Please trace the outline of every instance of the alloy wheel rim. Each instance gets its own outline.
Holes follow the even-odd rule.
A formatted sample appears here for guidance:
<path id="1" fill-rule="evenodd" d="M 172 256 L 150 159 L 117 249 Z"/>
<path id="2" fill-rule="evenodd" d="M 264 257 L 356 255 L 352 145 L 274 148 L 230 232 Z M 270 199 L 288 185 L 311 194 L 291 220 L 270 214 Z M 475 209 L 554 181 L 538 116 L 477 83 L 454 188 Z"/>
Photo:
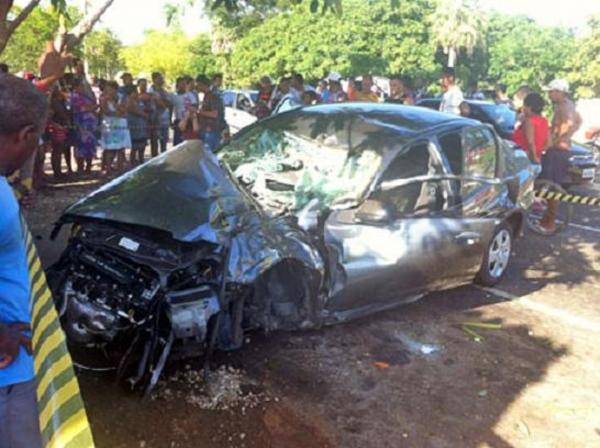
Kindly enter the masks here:
<path id="1" fill-rule="evenodd" d="M 488 273 L 494 278 L 499 278 L 506 270 L 511 253 L 511 238 L 510 233 L 503 228 L 495 237 L 490 245 L 488 257 Z"/>

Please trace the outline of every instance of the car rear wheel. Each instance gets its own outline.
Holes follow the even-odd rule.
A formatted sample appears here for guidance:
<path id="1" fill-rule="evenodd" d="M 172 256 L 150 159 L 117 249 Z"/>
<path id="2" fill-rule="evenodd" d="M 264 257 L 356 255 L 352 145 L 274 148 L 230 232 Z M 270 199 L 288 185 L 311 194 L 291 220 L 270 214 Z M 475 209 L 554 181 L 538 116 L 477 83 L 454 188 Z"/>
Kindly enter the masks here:
<path id="1" fill-rule="evenodd" d="M 479 272 L 476 277 L 476 283 L 486 286 L 494 286 L 501 280 L 505 273 L 509 263 L 512 251 L 513 233 L 511 227 L 506 223 L 501 223 L 496 229 L 487 249 Z"/>

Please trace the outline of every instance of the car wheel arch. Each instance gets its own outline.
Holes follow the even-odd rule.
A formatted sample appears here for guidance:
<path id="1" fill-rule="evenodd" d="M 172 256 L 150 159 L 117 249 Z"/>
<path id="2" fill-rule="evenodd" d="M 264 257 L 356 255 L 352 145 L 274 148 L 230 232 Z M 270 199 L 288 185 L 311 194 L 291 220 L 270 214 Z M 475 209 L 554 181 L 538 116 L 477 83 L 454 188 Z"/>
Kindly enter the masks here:
<path id="1" fill-rule="evenodd" d="M 265 330 L 311 328 L 319 325 L 319 318 L 322 305 L 320 305 L 322 278 L 322 273 L 298 259 L 290 258 L 283 258 L 262 272 L 253 283 L 254 292 L 248 310 L 252 315 L 248 317 Z"/>

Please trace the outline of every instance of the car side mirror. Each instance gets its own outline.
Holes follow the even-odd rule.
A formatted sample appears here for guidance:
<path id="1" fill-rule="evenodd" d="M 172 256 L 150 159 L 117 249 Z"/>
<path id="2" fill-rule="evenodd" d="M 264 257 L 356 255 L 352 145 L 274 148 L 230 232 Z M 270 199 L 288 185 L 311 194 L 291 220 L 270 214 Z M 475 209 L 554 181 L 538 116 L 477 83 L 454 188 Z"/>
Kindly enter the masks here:
<path id="1" fill-rule="evenodd" d="M 355 222 L 367 224 L 388 224 L 391 220 L 391 214 L 388 208 L 380 200 L 368 199 L 357 209 L 355 216 Z"/>

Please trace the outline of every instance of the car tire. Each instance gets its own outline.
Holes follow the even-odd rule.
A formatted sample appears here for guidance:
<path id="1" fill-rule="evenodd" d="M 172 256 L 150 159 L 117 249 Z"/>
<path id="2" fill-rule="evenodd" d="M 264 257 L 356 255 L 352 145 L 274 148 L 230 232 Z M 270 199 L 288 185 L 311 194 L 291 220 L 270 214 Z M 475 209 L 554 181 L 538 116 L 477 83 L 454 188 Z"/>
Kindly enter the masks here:
<path id="1" fill-rule="evenodd" d="M 487 246 L 480 269 L 475 279 L 475 283 L 485 286 L 494 286 L 500 281 L 505 274 L 511 258 L 513 239 L 513 232 L 511 226 L 504 222 L 496 228 L 488 246 Z"/>

